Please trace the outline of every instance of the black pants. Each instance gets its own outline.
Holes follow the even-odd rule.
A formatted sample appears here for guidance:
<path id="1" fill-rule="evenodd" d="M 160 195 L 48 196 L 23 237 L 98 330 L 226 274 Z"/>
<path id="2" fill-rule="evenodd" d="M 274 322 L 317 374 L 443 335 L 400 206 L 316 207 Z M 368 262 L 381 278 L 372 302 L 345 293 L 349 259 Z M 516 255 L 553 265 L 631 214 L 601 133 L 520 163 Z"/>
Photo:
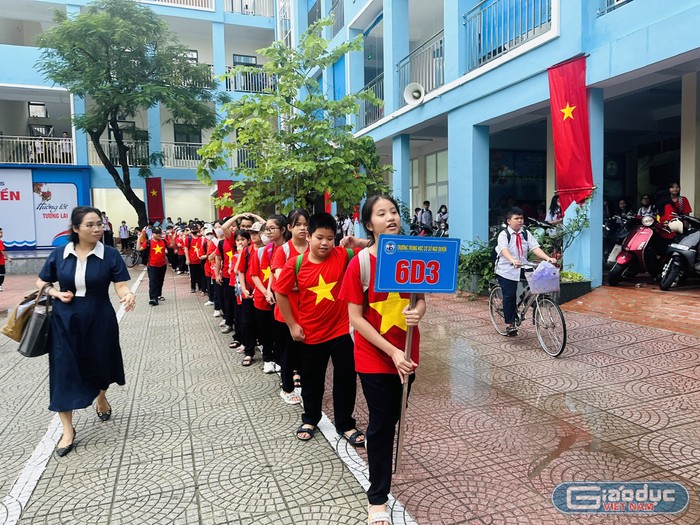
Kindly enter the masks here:
<path id="1" fill-rule="evenodd" d="M 160 267 L 156 267 L 149 265 L 147 269 L 149 280 L 149 300 L 158 300 L 162 295 L 163 284 L 167 269 L 167 264 Z"/>
<path id="2" fill-rule="evenodd" d="M 234 290 L 234 288 L 230 286 L 230 279 L 226 277 L 222 277 L 222 284 L 220 285 L 221 293 L 223 316 L 227 326 L 234 327 L 234 304 L 236 301 Z"/>
<path id="3" fill-rule="evenodd" d="M 322 416 L 322 402 L 325 390 L 325 381 L 329 358 L 333 363 L 333 409 L 336 429 L 340 434 L 352 429 L 357 425 L 353 416 L 356 397 L 356 376 L 354 360 L 354 345 L 351 336 L 347 334 L 322 343 L 310 345 L 304 343 L 300 344 L 301 365 L 303 377 L 302 388 L 302 396 L 304 403 L 303 423 L 317 426 Z"/>
<path id="4" fill-rule="evenodd" d="M 258 333 L 258 339 L 262 347 L 263 362 L 278 362 L 278 356 L 276 355 L 275 340 L 273 332 L 274 328 L 274 316 L 272 310 L 261 310 L 255 307 L 255 311 Z"/>
<path id="5" fill-rule="evenodd" d="M 177 258 L 177 262 L 178 266 L 177 267 L 178 271 L 183 272 L 183 273 L 187 271 L 186 258 L 187 257 L 183 254 L 184 255 L 178 255 Z"/>
<path id="6" fill-rule="evenodd" d="M 168 263 L 174 271 L 178 269 L 178 257 L 174 249 L 168 248 L 167 251 L 167 257 Z"/>
<path id="7" fill-rule="evenodd" d="M 201 285 L 203 274 L 203 267 L 201 263 L 199 264 L 190 264 L 189 267 L 190 278 L 191 286 L 191 290 L 194 290 L 198 288 L 201 290 Z"/>
<path id="8" fill-rule="evenodd" d="M 205 274 L 204 269 L 204 264 L 208 264 L 209 263 L 206 262 L 202 263 L 202 270 L 200 284 L 200 290 L 208 295 L 210 290 L 210 286 L 211 278 Z"/>
<path id="9" fill-rule="evenodd" d="M 214 279 L 212 279 L 212 282 L 210 299 L 214 304 L 214 309 L 218 311 L 222 310 L 223 306 L 222 307 L 223 302 L 221 285 Z"/>
<path id="10" fill-rule="evenodd" d="M 239 309 L 241 320 L 240 326 L 241 331 L 236 331 L 237 336 L 244 346 L 245 355 L 251 357 L 255 356 L 255 348 L 257 340 L 258 331 L 254 305 L 252 297 L 249 299 L 243 299 Z"/>
<path id="11" fill-rule="evenodd" d="M 294 384 L 293 380 L 294 370 L 299 370 L 300 352 L 299 347 L 299 343 L 293 339 L 286 323 L 274 320 L 275 330 L 275 342 L 279 358 L 280 372 L 283 392 L 291 393 L 294 389 Z"/>
<path id="12" fill-rule="evenodd" d="M 397 374 L 373 374 L 359 373 L 363 391 L 368 407 L 369 421 L 366 433 L 366 446 L 369 468 L 370 487 L 367 492 L 368 500 L 371 505 L 381 505 L 387 502 L 391 486 L 394 443 L 396 425 L 400 419 L 402 392 L 403 387 Z M 415 378 L 415 373 L 409 376 L 409 389 Z"/>
<path id="13" fill-rule="evenodd" d="M 5 276 L 5 270 L 6 272 L 5 265 L 3 264 L 1 265 L 0 266 L 0 286 L 2 286 L 4 282 Z"/>
<path id="14" fill-rule="evenodd" d="M 242 339 L 243 335 L 242 320 L 242 304 L 238 304 L 238 299 L 234 293 L 233 308 L 232 310 L 233 320 L 234 338 L 242 343 L 243 343 Z"/>
<path id="15" fill-rule="evenodd" d="M 510 324 L 514 322 L 515 318 L 517 302 L 517 293 L 518 281 L 507 279 L 499 275 L 497 275 L 498 282 L 502 290 L 503 300 L 503 306 L 504 316 L 506 324 Z"/>

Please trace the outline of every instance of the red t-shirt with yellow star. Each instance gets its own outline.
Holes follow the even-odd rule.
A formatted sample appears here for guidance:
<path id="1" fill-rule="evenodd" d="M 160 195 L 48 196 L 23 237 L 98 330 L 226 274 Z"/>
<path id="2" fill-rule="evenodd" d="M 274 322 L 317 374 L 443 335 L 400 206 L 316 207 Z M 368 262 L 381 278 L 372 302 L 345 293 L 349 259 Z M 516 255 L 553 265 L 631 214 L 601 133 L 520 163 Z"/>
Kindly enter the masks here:
<path id="1" fill-rule="evenodd" d="M 164 240 L 156 241 L 152 239 L 152 240 L 142 243 L 142 248 L 146 249 L 148 244 L 150 243 L 150 248 L 148 256 L 148 266 L 159 267 L 165 266 L 167 264 L 166 255 L 166 244 Z"/>
<path id="2" fill-rule="evenodd" d="M 265 288 L 267 288 L 271 274 L 270 255 L 274 247 L 269 245 L 263 248 L 261 257 L 258 257 L 259 250 L 256 250 L 256 255 L 251 259 L 250 266 L 251 275 L 257 275 Z M 253 291 L 254 306 L 258 309 L 268 311 L 272 310 L 272 305 L 268 303 L 265 297 L 255 285 Z"/>
<path id="3" fill-rule="evenodd" d="M 221 260 L 221 268 L 222 278 L 230 279 L 230 269 L 231 261 L 236 251 L 235 241 L 232 237 L 230 240 L 226 239 L 219 241 L 218 249 Z"/>
<path id="4" fill-rule="evenodd" d="M 299 314 L 295 315 L 305 334 L 304 344 L 319 344 L 349 333 L 349 322 L 346 302 L 337 299 L 347 266 L 348 254 L 346 248 L 336 247 L 331 251 L 326 259 L 320 263 L 314 263 L 308 260 L 309 251 L 305 252 L 298 274 L 294 271 L 298 257 L 290 257 L 275 284 L 277 292 L 288 295 L 296 284 L 299 290 L 298 309 Z"/>
<path id="5" fill-rule="evenodd" d="M 299 254 L 291 239 L 286 243 L 289 247 L 289 258 L 287 259 L 282 245 L 274 249 L 271 264 L 271 269 L 273 274 L 278 269 L 282 269 L 288 260 L 295 259 Z M 290 292 L 288 295 L 294 316 L 298 319 L 298 301 L 297 292 Z M 274 319 L 284 323 L 285 321 L 279 309 L 277 303 L 274 308 Z M 273 279 L 273 290 L 277 292 L 277 281 Z"/>
<path id="6" fill-rule="evenodd" d="M 191 236 L 186 241 L 186 248 L 188 249 L 188 253 L 190 265 L 196 264 L 202 264 L 202 260 L 200 257 L 206 254 L 206 249 L 204 245 L 202 237 L 195 237 Z"/>
<path id="7" fill-rule="evenodd" d="M 410 293 L 397 293 L 375 292 L 374 287 L 376 264 L 376 259 L 375 255 L 370 255 L 370 274 L 369 287 L 367 291 L 367 305 L 364 310 L 363 317 L 388 341 L 401 350 L 405 349 L 407 327 L 403 310 L 410 303 Z M 354 354 L 356 372 L 364 373 L 398 374 L 391 358 L 385 353 L 367 341 L 359 332 L 354 331 L 355 347 Z M 354 304 L 365 305 L 365 295 L 363 291 L 360 270 L 360 257 L 355 257 L 350 262 L 344 278 L 339 296 L 341 300 Z M 419 356 L 420 334 L 418 328 L 414 326 L 411 354 L 411 361 L 419 364 Z"/>

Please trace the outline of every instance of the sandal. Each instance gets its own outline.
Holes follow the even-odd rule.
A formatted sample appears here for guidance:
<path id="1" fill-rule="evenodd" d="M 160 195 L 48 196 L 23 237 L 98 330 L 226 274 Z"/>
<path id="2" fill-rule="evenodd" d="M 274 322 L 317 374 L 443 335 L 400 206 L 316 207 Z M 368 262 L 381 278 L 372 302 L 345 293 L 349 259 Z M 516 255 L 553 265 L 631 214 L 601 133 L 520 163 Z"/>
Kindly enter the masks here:
<path id="1" fill-rule="evenodd" d="M 376 524 L 384 522 L 389 523 L 387 524 L 392 525 L 391 515 L 386 511 L 380 511 L 372 513 L 369 509 L 372 506 L 368 505 L 368 519 L 367 521 L 368 525 Z"/>
<path id="2" fill-rule="evenodd" d="M 293 383 L 295 388 L 300 388 L 301 386 L 301 376 L 299 372 L 298 371 L 294 371 L 293 379 Z"/>
<path id="3" fill-rule="evenodd" d="M 296 431 L 296 436 L 298 440 L 304 441 L 308 441 L 313 438 L 316 431 L 317 427 L 305 425 L 301 425 L 303 426 L 298 427 Z M 302 437 L 302 434 L 308 434 L 309 437 Z"/>
<path id="4" fill-rule="evenodd" d="M 241 364 L 245 367 L 251 366 L 253 362 L 253 357 L 249 356 L 245 356 Z"/>
<path id="5" fill-rule="evenodd" d="M 363 432 L 359 430 L 355 429 L 349 436 L 345 432 L 339 435 L 346 440 L 351 446 L 358 448 L 365 448 L 365 436 Z"/>
<path id="6" fill-rule="evenodd" d="M 229 344 L 229 348 L 233 349 L 237 348 L 241 346 L 241 344 L 239 341 L 235 340 L 234 340 L 230 343 Z"/>

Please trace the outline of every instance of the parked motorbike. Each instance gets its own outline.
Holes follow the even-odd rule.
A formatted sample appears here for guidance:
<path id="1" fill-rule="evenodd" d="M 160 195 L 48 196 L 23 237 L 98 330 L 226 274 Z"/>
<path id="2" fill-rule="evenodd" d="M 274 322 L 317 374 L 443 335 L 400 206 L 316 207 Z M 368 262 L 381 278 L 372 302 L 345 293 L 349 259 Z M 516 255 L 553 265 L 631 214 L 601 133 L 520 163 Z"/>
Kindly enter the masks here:
<path id="1" fill-rule="evenodd" d="M 663 267 L 659 286 L 661 290 L 667 290 L 680 284 L 688 277 L 700 275 L 700 261 L 698 254 L 700 243 L 700 219 L 692 216 L 679 216 L 669 223 L 669 228 L 679 234 L 675 242 L 669 245 Z M 685 222 L 689 227 L 685 229 Z"/>
<path id="2" fill-rule="evenodd" d="M 657 278 L 661 271 L 660 260 L 665 252 L 667 244 L 660 232 L 665 228 L 652 216 L 643 216 L 635 215 L 626 222 L 624 226 L 629 232 L 622 243 L 620 253 L 616 256 L 614 265 L 608 275 L 608 282 L 609 286 L 615 286 L 624 278 L 631 278 L 640 273 L 649 273 L 653 278 Z"/>
<path id="3" fill-rule="evenodd" d="M 437 224 L 433 229 L 433 237 L 443 238 L 449 236 L 449 228 L 447 222 L 442 221 Z"/>
<path id="4" fill-rule="evenodd" d="M 604 264 L 608 269 L 613 267 L 617 257 L 621 251 L 623 242 L 629 233 L 629 229 L 625 227 L 628 223 L 634 227 L 634 221 L 629 221 L 635 215 L 629 214 L 624 216 L 620 215 L 614 215 L 605 220 L 603 227 L 603 258 Z"/>

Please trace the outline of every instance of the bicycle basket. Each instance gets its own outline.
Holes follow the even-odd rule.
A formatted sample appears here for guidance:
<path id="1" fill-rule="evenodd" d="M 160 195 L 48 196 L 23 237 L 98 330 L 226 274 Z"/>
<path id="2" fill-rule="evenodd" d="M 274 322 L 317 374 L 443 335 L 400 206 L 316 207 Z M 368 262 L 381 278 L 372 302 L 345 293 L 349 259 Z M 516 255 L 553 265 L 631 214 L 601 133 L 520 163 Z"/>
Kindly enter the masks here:
<path id="1" fill-rule="evenodd" d="M 535 294 L 554 293 L 560 291 L 560 280 L 559 269 L 552 265 L 546 262 L 542 262 L 534 272 L 526 273 L 526 278 L 530 287 L 530 291 Z"/>

